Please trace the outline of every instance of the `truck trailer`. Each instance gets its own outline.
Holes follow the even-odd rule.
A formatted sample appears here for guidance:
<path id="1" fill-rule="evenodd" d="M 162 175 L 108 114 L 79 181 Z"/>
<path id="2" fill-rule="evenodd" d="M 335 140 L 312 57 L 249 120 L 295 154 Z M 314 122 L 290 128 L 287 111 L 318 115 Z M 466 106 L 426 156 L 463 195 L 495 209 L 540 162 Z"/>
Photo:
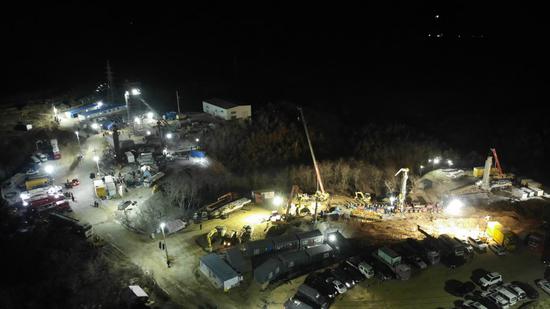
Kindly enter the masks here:
<path id="1" fill-rule="evenodd" d="M 387 247 L 380 247 L 376 251 L 372 253 L 373 257 L 388 266 L 395 274 L 399 279 L 404 280 L 409 280 L 411 273 L 411 269 L 409 265 L 402 263 L 402 259 L 401 256 L 391 249 Z"/>

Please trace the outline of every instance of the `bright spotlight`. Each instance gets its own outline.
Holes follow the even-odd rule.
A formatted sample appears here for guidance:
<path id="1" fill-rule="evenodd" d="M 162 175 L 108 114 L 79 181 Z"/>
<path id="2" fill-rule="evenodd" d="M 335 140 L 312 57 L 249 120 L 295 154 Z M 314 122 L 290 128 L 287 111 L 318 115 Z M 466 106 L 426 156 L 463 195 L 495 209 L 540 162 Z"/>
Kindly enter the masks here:
<path id="1" fill-rule="evenodd" d="M 458 199 L 454 199 L 450 201 L 445 209 L 445 212 L 450 215 L 458 215 L 460 214 L 463 207 L 464 207 L 464 203 L 460 200 Z"/>
<path id="2" fill-rule="evenodd" d="M 99 124 L 97 123 L 92 123 L 91 126 L 92 129 L 97 130 L 99 129 Z"/>
<path id="3" fill-rule="evenodd" d="M 433 163 L 435 164 L 439 164 L 441 159 L 438 157 L 437 157 L 433 159 Z"/>
<path id="4" fill-rule="evenodd" d="M 274 206 L 281 206 L 283 203 L 283 198 L 280 196 L 276 196 L 274 197 L 272 202 Z"/>
<path id="5" fill-rule="evenodd" d="M 147 130 L 146 133 L 147 135 L 151 135 L 151 131 Z"/>
<path id="6" fill-rule="evenodd" d="M 100 161 L 99 160 L 99 155 L 98 157 L 97 155 L 93 157 L 93 160 L 96 162 Z"/>
<path id="7" fill-rule="evenodd" d="M 147 115 L 148 119 L 152 120 L 154 115 L 153 112 L 148 112 Z"/>
<path id="8" fill-rule="evenodd" d="M 331 242 L 335 242 L 336 240 L 336 236 L 334 234 L 330 234 L 328 237 L 328 241 Z"/>
<path id="9" fill-rule="evenodd" d="M 448 161 L 447 159 L 447 163 L 449 167 L 452 166 L 453 166 L 453 161 L 449 159 Z"/>
<path id="10" fill-rule="evenodd" d="M 102 101 L 98 101 L 97 103 L 97 107 L 100 108 L 102 107 L 103 103 Z"/>
<path id="11" fill-rule="evenodd" d="M 200 141 L 199 138 L 197 138 L 194 140 L 198 143 Z"/>
<path id="12" fill-rule="evenodd" d="M 134 121 L 136 124 L 140 124 L 141 120 L 137 117 L 136 118 L 135 116 Z"/>
<path id="13" fill-rule="evenodd" d="M 167 139 L 171 139 L 173 135 L 171 134 L 173 133 L 167 133 L 166 136 Z"/>
<path id="14" fill-rule="evenodd" d="M 394 201 L 395 203 L 396 198 L 393 196 L 392 196 L 388 199 L 390 200 L 390 204 L 393 206 Z"/>
<path id="15" fill-rule="evenodd" d="M 44 171 L 48 174 L 51 174 L 52 173 L 54 169 L 53 166 L 49 165 L 47 165 L 44 167 Z"/>
<path id="16" fill-rule="evenodd" d="M 133 88 L 132 90 L 131 88 L 131 94 L 135 96 L 139 95 L 141 94 L 141 90 L 137 88 Z"/>

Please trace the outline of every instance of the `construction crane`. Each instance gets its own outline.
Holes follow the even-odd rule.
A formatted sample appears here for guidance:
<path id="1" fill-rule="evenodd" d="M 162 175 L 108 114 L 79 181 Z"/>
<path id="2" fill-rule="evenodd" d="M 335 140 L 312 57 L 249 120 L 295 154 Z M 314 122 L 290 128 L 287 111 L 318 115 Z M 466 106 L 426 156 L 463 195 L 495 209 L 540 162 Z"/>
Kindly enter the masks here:
<path id="1" fill-rule="evenodd" d="M 490 148 L 491 151 L 493 155 L 495 161 L 495 165 L 498 171 L 500 177 L 504 177 L 504 173 L 501 167 L 496 150 L 495 148 Z"/>
<path id="2" fill-rule="evenodd" d="M 398 200 L 398 206 L 400 207 L 400 211 L 403 212 L 405 202 L 406 194 L 407 194 L 406 189 L 409 169 L 407 168 L 402 168 L 394 175 L 397 176 L 401 173 L 403 173 L 401 184 L 401 188 Z"/>
<path id="3" fill-rule="evenodd" d="M 317 183 L 320 190 L 321 196 L 322 199 L 327 197 L 321 177 L 317 162 L 315 156 L 314 152 L 310 138 L 306 121 L 301 107 L 297 107 L 297 108 L 300 113 L 301 118 L 302 122 L 305 132 L 308 144 L 311 154 L 313 162 L 316 175 Z"/>

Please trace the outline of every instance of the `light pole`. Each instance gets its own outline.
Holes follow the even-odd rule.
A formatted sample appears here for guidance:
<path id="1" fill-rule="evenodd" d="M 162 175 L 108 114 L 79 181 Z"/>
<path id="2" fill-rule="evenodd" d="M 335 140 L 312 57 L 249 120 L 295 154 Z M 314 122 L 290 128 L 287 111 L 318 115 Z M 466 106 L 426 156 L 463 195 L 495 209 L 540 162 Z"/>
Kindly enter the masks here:
<path id="1" fill-rule="evenodd" d="M 100 174 L 99 159 L 99 155 L 98 157 L 97 155 L 93 157 L 93 159 L 96 163 L 98 172 L 98 177 Z"/>
<path id="2" fill-rule="evenodd" d="M 76 135 L 79 147 L 80 155 L 81 157 L 82 155 L 82 150 L 80 141 L 79 136 L 79 131 L 75 131 L 75 135 Z"/>
<path id="3" fill-rule="evenodd" d="M 424 167 L 425 166 L 421 165 L 419 166 L 420 170 L 420 176 L 422 176 L 422 174 Z"/>
<path id="4" fill-rule="evenodd" d="M 162 230 L 164 245 L 165 252 L 166 256 L 166 261 L 168 269 L 170 267 L 169 258 L 167 247 L 165 234 L 164 227 L 165 229 L 165 224 L 166 223 L 162 222 L 160 224 L 161 231 Z"/>
<path id="5" fill-rule="evenodd" d="M 129 126 L 130 124 L 130 111 L 128 101 L 129 96 L 129 92 L 127 91 L 125 91 L 124 95 L 127 111 L 127 122 Z"/>

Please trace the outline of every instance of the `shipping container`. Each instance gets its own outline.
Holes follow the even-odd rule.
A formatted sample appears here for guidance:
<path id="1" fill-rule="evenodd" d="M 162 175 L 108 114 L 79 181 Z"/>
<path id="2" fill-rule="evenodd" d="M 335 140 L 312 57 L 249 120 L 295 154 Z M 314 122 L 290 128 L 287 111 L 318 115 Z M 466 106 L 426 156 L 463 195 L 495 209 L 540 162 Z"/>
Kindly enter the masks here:
<path id="1" fill-rule="evenodd" d="M 517 238 L 515 234 L 509 230 L 504 228 L 499 222 L 495 221 L 489 221 L 487 224 L 486 234 L 487 232 L 488 237 L 492 238 L 497 244 L 501 245 L 507 249 L 507 250 L 512 251 L 516 249 Z"/>
<path id="2" fill-rule="evenodd" d="M 25 182 L 25 186 L 27 190 L 31 190 L 36 188 L 48 186 L 50 183 L 50 179 L 46 177 L 42 177 L 38 178 L 29 179 Z"/>

